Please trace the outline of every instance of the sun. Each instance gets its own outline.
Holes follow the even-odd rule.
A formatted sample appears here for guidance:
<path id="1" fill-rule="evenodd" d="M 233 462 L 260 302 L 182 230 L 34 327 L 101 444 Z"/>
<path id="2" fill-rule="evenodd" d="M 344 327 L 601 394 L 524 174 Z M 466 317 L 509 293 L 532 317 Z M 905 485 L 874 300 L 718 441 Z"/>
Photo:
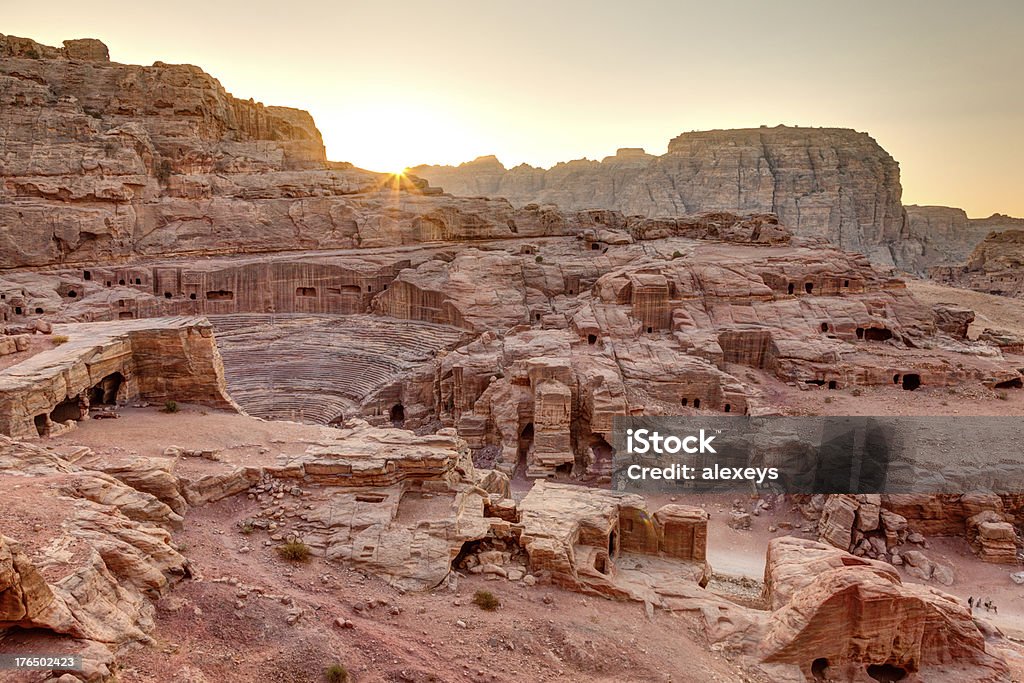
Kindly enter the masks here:
<path id="1" fill-rule="evenodd" d="M 340 161 L 348 161 L 363 169 L 386 173 L 397 178 L 405 178 L 416 163 L 457 164 L 493 150 L 493 141 L 479 133 L 472 122 L 468 122 L 458 112 L 424 102 L 412 102 L 400 99 L 383 99 L 359 106 L 322 111 L 316 114 L 316 121 L 323 135 L 329 159 Z"/>

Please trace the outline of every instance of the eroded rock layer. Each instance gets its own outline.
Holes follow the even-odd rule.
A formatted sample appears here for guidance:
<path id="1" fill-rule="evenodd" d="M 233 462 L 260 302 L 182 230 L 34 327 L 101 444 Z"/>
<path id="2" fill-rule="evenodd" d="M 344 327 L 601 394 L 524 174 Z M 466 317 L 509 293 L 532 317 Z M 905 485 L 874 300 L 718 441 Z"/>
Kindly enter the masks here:
<path id="1" fill-rule="evenodd" d="M 602 207 L 650 217 L 718 210 L 774 213 L 798 235 L 823 237 L 842 248 L 862 252 L 883 263 L 893 263 L 904 226 L 898 163 L 867 134 L 843 129 L 778 127 L 740 130 L 720 130 L 685 133 L 670 141 L 667 154 L 656 157 L 634 149 L 624 149 L 601 161 L 578 160 L 559 164 L 548 170 L 523 165 L 507 170 L 495 157 L 483 157 L 456 167 L 418 166 L 413 172 L 454 194 L 508 197 L 516 206 L 548 202 L 566 208 Z"/>
<path id="2" fill-rule="evenodd" d="M 931 270 L 932 278 L 941 282 L 986 293 L 1020 298 L 1024 298 L 1024 230 L 1015 229 L 989 233 L 970 253 L 964 264 L 953 266 L 938 266 Z"/>

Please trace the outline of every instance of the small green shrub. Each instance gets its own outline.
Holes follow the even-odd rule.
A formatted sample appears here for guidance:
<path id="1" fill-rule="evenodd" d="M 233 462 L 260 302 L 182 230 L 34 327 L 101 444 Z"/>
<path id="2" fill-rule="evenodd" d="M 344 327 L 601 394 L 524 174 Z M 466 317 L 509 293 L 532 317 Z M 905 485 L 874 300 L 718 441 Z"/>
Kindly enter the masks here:
<path id="1" fill-rule="evenodd" d="M 828 396 L 824 398 L 824 403 L 829 404 L 833 402 L 833 397 L 829 396 Z"/>
<path id="2" fill-rule="evenodd" d="M 69 341 L 69 337 L 67 335 L 63 335 L 57 334 L 59 335 L 52 335 L 51 340 L 54 345 L 61 345 L 66 343 Z"/>
<path id="3" fill-rule="evenodd" d="M 282 558 L 291 562 L 305 562 L 309 560 L 311 556 L 311 550 L 306 544 L 300 541 L 294 540 L 277 547 L 277 551 Z"/>
<path id="4" fill-rule="evenodd" d="M 175 400 L 169 400 L 164 403 L 163 412 L 168 413 L 175 413 L 179 412 L 179 407 Z"/>
<path id="5" fill-rule="evenodd" d="M 494 594 L 489 591 L 483 590 L 479 590 L 475 592 L 473 599 L 473 603 L 481 609 L 485 611 L 495 611 L 501 604 L 499 599 Z"/>
<path id="6" fill-rule="evenodd" d="M 678 250 L 675 250 L 672 255 L 673 260 L 674 259 L 680 258 L 684 255 Z"/>
<path id="7" fill-rule="evenodd" d="M 1001 391 L 996 394 L 997 399 L 1005 401 L 1008 400 L 1008 395 L 1005 391 Z"/>
<path id="8" fill-rule="evenodd" d="M 542 263 L 543 263 L 543 256 L 539 255 L 538 254 L 535 258 L 535 262 L 539 264 Z"/>
<path id="9" fill-rule="evenodd" d="M 855 388 L 851 391 L 851 395 L 856 396 L 861 396 L 863 392 L 861 388 Z"/>
<path id="10" fill-rule="evenodd" d="M 350 676 L 345 666 L 339 663 L 335 663 L 325 668 L 324 673 L 324 678 L 331 683 L 348 683 L 350 680 Z"/>
<path id="11" fill-rule="evenodd" d="M 251 522 L 247 521 L 243 525 L 242 523 L 240 530 L 243 535 L 248 535 L 252 534 L 255 530 L 255 528 Z"/>

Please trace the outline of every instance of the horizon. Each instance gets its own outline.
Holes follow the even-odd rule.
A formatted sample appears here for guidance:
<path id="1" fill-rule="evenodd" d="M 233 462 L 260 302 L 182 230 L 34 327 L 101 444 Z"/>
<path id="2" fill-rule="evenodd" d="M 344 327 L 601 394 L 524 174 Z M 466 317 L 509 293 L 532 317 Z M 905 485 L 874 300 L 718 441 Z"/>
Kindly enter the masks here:
<path id="1" fill-rule="evenodd" d="M 172 15 L 148 7 L 132 13 L 131 19 L 60 0 L 56 6 L 8 8 L 1 32 L 59 46 L 65 39 L 91 37 L 108 44 L 113 62 L 148 65 L 156 61 L 194 64 L 213 76 L 235 97 L 310 111 L 322 135 L 329 158 L 383 173 L 423 165 L 457 165 L 493 155 L 509 169 L 524 164 L 540 168 L 580 159 L 600 160 L 623 148 L 642 148 L 651 155 L 665 154 L 669 140 L 687 131 L 769 127 L 849 128 L 869 134 L 899 163 L 904 205 L 962 207 L 969 217 L 1024 216 L 1024 172 L 1017 161 L 1024 153 L 1019 127 L 1024 98 L 1018 75 L 1024 63 L 1024 47 L 1014 34 L 1024 16 L 1024 6 L 1003 0 L 986 3 L 984 13 L 950 2 L 867 3 L 855 9 L 827 10 L 800 1 L 774 8 L 743 0 L 717 6 L 640 4 L 648 11 L 623 10 L 611 3 L 571 3 L 551 9 L 530 1 L 518 8 L 478 7 L 465 11 L 452 1 L 425 8 L 408 2 L 383 8 L 319 6 L 316 23 L 267 3 L 222 3 L 212 7 L 188 0 Z M 190 15 L 192 9 L 205 18 L 200 25 Z M 162 30 L 139 31 L 149 24 Z"/>

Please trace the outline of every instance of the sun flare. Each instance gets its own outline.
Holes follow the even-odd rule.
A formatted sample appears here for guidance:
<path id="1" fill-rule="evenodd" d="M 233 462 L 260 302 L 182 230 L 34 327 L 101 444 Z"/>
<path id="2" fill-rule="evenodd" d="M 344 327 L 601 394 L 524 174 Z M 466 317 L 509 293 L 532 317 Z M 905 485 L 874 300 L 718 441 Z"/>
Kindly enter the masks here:
<path id="1" fill-rule="evenodd" d="M 457 164 L 474 158 L 489 149 L 489 143 L 473 124 L 442 106 L 417 102 L 413 103 L 384 98 L 364 107 L 334 109 L 317 113 L 316 120 L 323 135 L 328 157 L 333 160 L 348 161 L 364 169 L 401 176 L 407 175 L 410 167 L 425 163 L 442 163 Z"/>

